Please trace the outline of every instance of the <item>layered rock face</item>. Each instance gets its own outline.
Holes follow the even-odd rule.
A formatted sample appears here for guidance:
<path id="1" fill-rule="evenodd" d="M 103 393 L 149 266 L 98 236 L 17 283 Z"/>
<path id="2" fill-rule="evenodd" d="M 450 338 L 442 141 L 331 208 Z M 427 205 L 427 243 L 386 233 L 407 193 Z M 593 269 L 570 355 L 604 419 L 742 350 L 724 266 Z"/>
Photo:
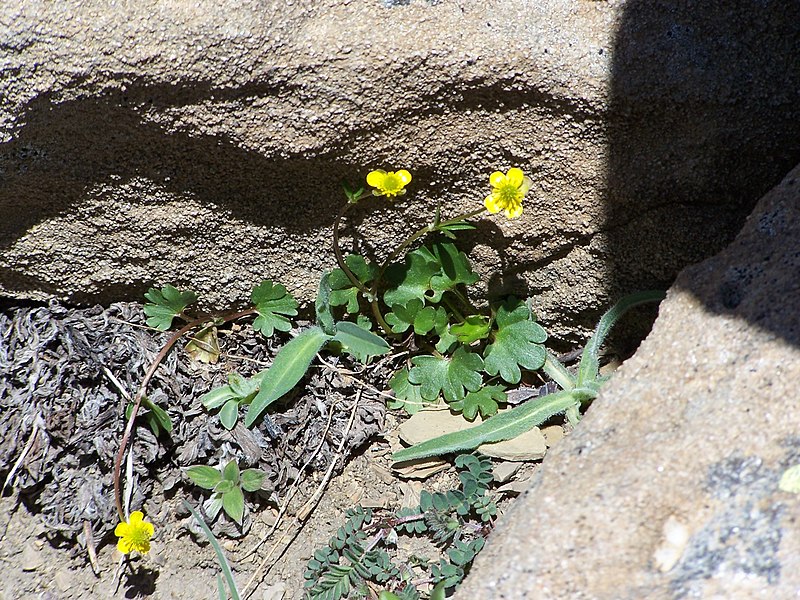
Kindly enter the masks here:
<path id="1" fill-rule="evenodd" d="M 605 388 L 575 432 L 549 452 L 535 482 L 490 539 L 456 598 L 530 599 L 670 599 L 674 598 L 787 599 L 800 595 L 800 496 L 780 488 L 783 472 L 800 463 L 800 419 L 797 414 L 797 383 L 800 379 L 800 285 L 800 165 L 760 202 L 737 239 L 719 255 L 683 271 L 663 303 L 651 334 Z"/>
<path id="2" fill-rule="evenodd" d="M 524 214 L 518 221 L 490 218 L 463 241 L 491 283 L 479 293 L 530 295 L 553 336 L 569 344 L 579 341 L 597 317 L 620 293 L 669 284 L 681 267 L 714 253 L 734 236 L 753 204 L 800 156 L 800 80 L 796 60 L 800 11 L 795 3 L 595 1 L 342 2 L 338 0 L 287 2 L 146 2 L 109 4 L 67 0 L 55 3 L 4 2 L 0 8 L 0 213 L 0 294 L 13 298 L 81 302 L 139 299 L 147 286 L 169 282 L 194 289 L 218 308 L 245 301 L 252 286 L 266 276 L 280 282 L 305 301 L 312 301 L 320 272 L 333 266 L 329 230 L 342 197 L 339 180 L 358 181 L 372 168 L 408 168 L 414 175 L 411 194 L 394 207 L 376 200 L 358 208 L 345 229 L 345 244 L 378 256 L 405 231 L 406 222 L 423 223 L 441 198 L 447 215 L 480 206 L 492 171 L 518 165 L 535 180 Z"/>

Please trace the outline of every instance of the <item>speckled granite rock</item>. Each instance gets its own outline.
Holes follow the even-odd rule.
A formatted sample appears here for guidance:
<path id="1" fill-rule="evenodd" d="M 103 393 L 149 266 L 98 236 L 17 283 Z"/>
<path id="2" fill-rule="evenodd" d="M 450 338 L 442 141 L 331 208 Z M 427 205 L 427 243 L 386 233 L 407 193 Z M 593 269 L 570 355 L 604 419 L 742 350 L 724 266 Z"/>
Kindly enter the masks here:
<path id="1" fill-rule="evenodd" d="M 575 432 L 549 452 L 534 484 L 494 534 L 456 598 L 471 599 L 659 599 L 663 598 L 784 599 L 800 597 L 800 497 L 777 489 L 783 470 L 800 462 L 800 421 L 797 392 L 800 369 L 800 165 L 762 199 L 735 241 L 719 255 L 683 271 L 662 306 L 654 328 L 635 356 L 622 366 Z"/>
<path id="2" fill-rule="evenodd" d="M 342 177 L 359 178 L 372 168 L 399 165 L 414 172 L 415 199 L 383 214 L 356 211 L 353 222 L 376 237 L 365 249 L 379 253 L 400 230 L 396 217 L 418 219 L 441 196 L 452 211 L 477 206 L 487 191 L 487 175 L 517 164 L 533 175 L 532 202 L 519 221 L 492 220 L 465 241 L 496 291 L 535 295 L 539 313 L 555 337 L 576 343 L 613 296 L 635 289 L 670 283 L 680 268 L 715 253 L 734 236 L 755 201 L 800 159 L 800 75 L 795 57 L 800 41 L 800 4 L 709 1 L 676 5 L 652 1 L 527 0 L 410 2 L 328 0 L 116 3 L 65 0 L 55 3 L 2 2 L 0 10 L 0 294 L 16 298 L 104 301 L 137 298 L 153 282 L 193 287 L 214 305 L 243 301 L 254 283 L 270 275 L 308 302 L 313 297 L 319 272 L 334 265 L 328 236 Z"/>

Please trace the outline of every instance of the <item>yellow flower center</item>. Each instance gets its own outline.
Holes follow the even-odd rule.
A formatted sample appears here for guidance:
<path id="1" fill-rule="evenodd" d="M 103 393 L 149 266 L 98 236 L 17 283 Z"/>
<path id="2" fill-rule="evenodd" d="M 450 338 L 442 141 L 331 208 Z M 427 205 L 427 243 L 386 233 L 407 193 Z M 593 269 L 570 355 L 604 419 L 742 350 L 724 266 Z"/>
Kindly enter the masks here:
<path id="1" fill-rule="evenodd" d="M 400 177 L 394 173 L 390 173 L 385 176 L 381 186 L 383 191 L 387 196 L 396 195 L 403 188 L 404 184 Z"/>
<path id="2" fill-rule="evenodd" d="M 149 542 L 151 535 L 146 527 L 133 525 L 130 529 L 129 533 L 130 545 L 140 551 L 141 549 L 149 546 Z"/>
<path id="3" fill-rule="evenodd" d="M 523 195 L 520 187 L 509 181 L 506 181 L 495 188 L 495 192 L 498 203 L 504 206 L 509 206 L 521 202 Z"/>

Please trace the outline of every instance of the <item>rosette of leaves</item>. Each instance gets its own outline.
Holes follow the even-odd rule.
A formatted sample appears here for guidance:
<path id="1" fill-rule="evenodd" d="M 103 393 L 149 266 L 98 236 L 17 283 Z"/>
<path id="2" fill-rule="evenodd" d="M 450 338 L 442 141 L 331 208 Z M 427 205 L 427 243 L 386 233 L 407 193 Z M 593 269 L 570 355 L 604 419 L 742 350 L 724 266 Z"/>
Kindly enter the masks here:
<path id="1" fill-rule="evenodd" d="M 252 492 L 259 490 L 265 477 L 265 473 L 257 469 L 246 469 L 240 472 L 238 465 L 235 460 L 230 460 L 222 470 L 203 465 L 195 465 L 186 469 L 186 475 L 196 485 L 204 489 L 210 490 L 212 494 L 204 508 L 209 519 L 213 521 L 222 510 L 237 523 L 241 525 L 244 512 L 244 498 L 243 491 Z"/>
<path id="2" fill-rule="evenodd" d="M 473 450 L 483 444 L 513 439 L 556 415 L 563 414 L 575 425 L 580 418 L 580 411 L 596 398 L 605 379 L 599 372 L 599 354 L 601 346 L 614 324 L 630 309 L 641 304 L 661 301 L 665 295 L 662 291 L 644 291 L 626 296 L 603 315 L 582 353 L 577 374 L 571 373 L 550 354 L 545 351 L 541 366 L 563 390 L 533 399 L 489 418 L 480 424 L 465 430 L 446 434 L 396 452 L 392 458 L 398 462 Z M 498 332 L 493 345 L 487 346 L 484 363 L 489 374 L 498 374 L 508 381 L 519 381 L 519 368 L 538 363 L 540 358 L 537 339 L 542 338 L 537 329 L 526 324 L 532 322 L 532 316 L 518 307 L 498 314 Z M 505 339 L 507 345 L 496 345 L 498 338 Z M 409 373 L 409 380 L 414 382 L 414 369 Z M 504 330 L 508 332 L 503 338 L 500 333 Z"/>
<path id="3" fill-rule="evenodd" d="M 235 427 L 238 417 L 240 405 L 246 405 L 252 402 L 260 388 L 260 378 L 247 379 L 237 373 L 230 373 L 228 377 L 228 384 L 219 388 L 216 388 L 201 396 L 200 400 L 204 407 L 209 410 L 220 408 L 219 416 L 221 424 L 230 431 Z"/>

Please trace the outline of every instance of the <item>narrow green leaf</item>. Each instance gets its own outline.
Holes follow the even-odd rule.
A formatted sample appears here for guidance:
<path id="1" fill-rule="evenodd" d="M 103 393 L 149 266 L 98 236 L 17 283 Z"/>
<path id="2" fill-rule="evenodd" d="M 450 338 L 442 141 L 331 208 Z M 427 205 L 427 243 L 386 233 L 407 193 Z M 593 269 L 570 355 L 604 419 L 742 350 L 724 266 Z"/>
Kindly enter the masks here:
<path id="1" fill-rule="evenodd" d="M 365 362 L 370 358 L 388 353 L 392 347 L 381 337 L 371 332 L 364 329 L 355 323 L 347 321 L 336 322 L 336 333 L 332 339 L 342 344 L 344 350 L 361 362 Z"/>
<path id="2" fill-rule="evenodd" d="M 267 337 L 272 336 L 275 330 L 287 332 L 291 329 L 291 324 L 287 316 L 296 316 L 298 304 L 283 285 L 275 284 L 270 280 L 263 280 L 252 292 L 251 299 L 255 306 L 259 316 L 254 320 L 253 327 Z"/>
<path id="3" fill-rule="evenodd" d="M 272 365 L 261 376 L 261 382 L 259 391 L 249 407 L 245 419 L 245 426 L 250 427 L 268 406 L 292 389 L 305 374 L 313 358 L 320 349 L 332 336 L 325 334 L 323 330 L 316 326 L 305 330 L 283 347 L 275 358 Z"/>
<path id="4" fill-rule="evenodd" d="M 206 465 L 195 465 L 186 469 L 185 473 L 194 484 L 204 489 L 213 489 L 222 479 L 222 475 L 219 470 Z"/>
<path id="5" fill-rule="evenodd" d="M 239 400 L 235 398 L 226 402 L 219 413 L 219 418 L 222 425 L 229 431 L 234 428 L 238 419 L 239 407 Z"/>
<path id="6" fill-rule="evenodd" d="M 193 291 L 181 291 L 169 284 L 160 289 L 150 288 L 144 296 L 151 301 L 142 307 L 147 317 L 146 322 L 150 326 L 163 331 L 168 330 L 171 326 L 174 317 L 180 315 L 188 305 L 194 303 L 198 297 Z"/>
<path id="7" fill-rule="evenodd" d="M 244 511 L 244 497 L 241 488 L 235 486 L 223 493 L 222 498 L 223 508 L 228 515 L 237 523 L 241 525 Z"/>
<path id="8" fill-rule="evenodd" d="M 220 545 L 208 526 L 195 509 L 193 509 L 189 503 L 184 500 L 184 507 L 188 509 L 201 528 L 214 549 L 219 563 L 228 585 L 232 600 L 242 600 L 235 582 L 230 566 Z"/>
<path id="9" fill-rule="evenodd" d="M 335 327 L 334 318 L 331 309 L 330 295 L 332 290 L 330 282 L 330 272 L 323 274 L 320 280 L 317 297 L 315 301 L 316 320 L 318 325 L 326 334 L 333 335 L 335 332 Z"/>
<path id="10" fill-rule="evenodd" d="M 205 408 L 210 410 L 221 407 L 224 404 L 229 400 L 237 397 L 236 393 L 231 389 L 229 385 L 227 385 L 211 390 L 199 398 Z"/>
<path id="11" fill-rule="evenodd" d="M 167 412 L 154 403 L 151 402 L 150 409 L 154 419 L 165 432 L 170 433 L 173 428 L 172 422 Z"/>
<path id="12" fill-rule="evenodd" d="M 608 334 L 617 321 L 629 310 L 641 304 L 662 301 L 666 296 L 665 292 L 658 290 L 649 290 L 628 295 L 620 300 L 602 316 L 593 334 L 586 345 L 580 361 L 576 385 L 580 387 L 585 385 L 589 382 L 597 379 L 599 371 L 599 351 Z"/>
<path id="13" fill-rule="evenodd" d="M 477 426 L 462 431 L 446 434 L 394 453 L 393 459 L 396 463 L 445 454 L 473 450 L 483 444 L 512 439 L 539 425 L 551 417 L 565 411 L 576 403 L 570 391 L 563 391 L 529 401 L 521 405 L 493 416 Z"/>

